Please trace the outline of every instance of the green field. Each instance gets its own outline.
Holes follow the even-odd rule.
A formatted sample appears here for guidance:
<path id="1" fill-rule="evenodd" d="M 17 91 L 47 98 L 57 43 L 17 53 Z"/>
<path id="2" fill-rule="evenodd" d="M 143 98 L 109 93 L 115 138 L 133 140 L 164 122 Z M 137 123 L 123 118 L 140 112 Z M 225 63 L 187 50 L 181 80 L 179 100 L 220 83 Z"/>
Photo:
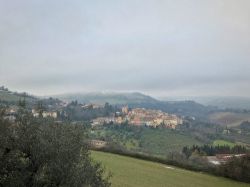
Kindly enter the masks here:
<path id="1" fill-rule="evenodd" d="M 195 144 L 200 146 L 201 142 L 190 136 L 185 134 L 180 134 L 179 132 L 167 129 L 152 129 L 146 128 L 142 134 L 140 140 L 141 147 L 145 150 L 146 150 L 151 154 L 161 155 L 165 155 L 169 153 L 169 152 L 180 151 L 185 146 L 191 146 Z"/>
<path id="2" fill-rule="evenodd" d="M 216 145 L 222 146 L 226 145 L 232 147 L 236 145 L 237 144 L 228 141 L 222 140 L 215 140 L 213 143 L 214 146 L 218 146 Z"/>
<path id="3" fill-rule="evenodd" d="M 242 183 L 238 182 L 228 179 L 220 177 L 213 176 L 206 174 L 181 169 L 157 163 L 146 161 L 128 157 L 107 153 L 93 151 L 92 154 L 93 159 L 96 161 L 102 162 L 107 171 L 112 173 L 111 184 L 112 182 L 112 187 L 244 187 L 250 187 L 250 184 Z"/>

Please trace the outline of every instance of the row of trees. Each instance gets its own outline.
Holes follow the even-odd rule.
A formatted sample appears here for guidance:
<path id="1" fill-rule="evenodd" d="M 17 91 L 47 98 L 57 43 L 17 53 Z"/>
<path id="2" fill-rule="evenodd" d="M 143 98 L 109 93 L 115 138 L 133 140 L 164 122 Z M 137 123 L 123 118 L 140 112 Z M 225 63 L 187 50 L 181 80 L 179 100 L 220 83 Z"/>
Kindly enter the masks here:
<path id="1" fill-rule="evenodd" d="M 4 119 L 4 112 L 1 110 L 0 119 L 0 186 L 20 186 L 18 187 L 47 186 L 55 187 L 64 186 L 80 187 L 85 186 L 102 187 L 110 186 L 108 179 L 103 177 L 105 171 L 103 169 L 100 164 L 96 163 L 91 159 L 86 137 L 87 130 L 83 125 L 66 123 L 58 124 L 51 120 L 40 118 L 34 118 L 22 108 L 18 113 L 16 123 L 11 123 Z"/>
<path id="2" fill-rule="evenodd" d="M 199 146 L 197 145 L 193 145 L 192 147 L 188 147 L 188 146 L 183 147 L 182 152 L 188 159 L 193 153 L 204 156 L 213 156 L 217 154 L 238 154 L 247 153 L 248 151 L 246 148 L 246 147 L 240 145 L 236 145 L 232 147 L 231 147 L 227 145 L 216 145 L 218 146 L 206 145 Z"/>

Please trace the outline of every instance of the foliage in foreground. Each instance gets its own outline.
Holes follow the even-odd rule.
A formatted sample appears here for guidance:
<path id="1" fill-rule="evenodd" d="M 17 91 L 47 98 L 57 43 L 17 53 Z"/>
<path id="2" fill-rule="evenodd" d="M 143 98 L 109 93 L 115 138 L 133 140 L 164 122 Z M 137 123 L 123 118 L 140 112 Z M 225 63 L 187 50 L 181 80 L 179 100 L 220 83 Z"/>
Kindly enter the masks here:
<path id="1" fill-rule="evenodd" d="M 0 117 L 0 186 L 17 186 L 21 187 L 42 186 L 49 186 L 53 187 L 66 186 L 78 187 L 87 186 L 99 187 L 106 186 L 110 186 L 107 178 L 103 178 L 104 171 L 102 167 L 91 160 L 90 155 L 84 134 L 85 130 L 82 125 L 62 124 L 58 124 L 52 121 L 41 119 L 34 119 L 29 114 L 22 112 L 18 114 L 17 122 L 11 123 L 3 118 L 3 113 Z"/>

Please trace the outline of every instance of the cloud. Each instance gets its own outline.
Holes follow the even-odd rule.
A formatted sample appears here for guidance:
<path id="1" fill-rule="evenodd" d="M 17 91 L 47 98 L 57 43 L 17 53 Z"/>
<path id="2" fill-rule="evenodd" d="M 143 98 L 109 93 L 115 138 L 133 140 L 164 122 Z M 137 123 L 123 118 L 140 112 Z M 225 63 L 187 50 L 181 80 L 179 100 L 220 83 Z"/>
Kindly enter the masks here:
<path id="1" fill-rule="evenodd" d="M 110 90 L 114 91 L 125 90 L 134 90 L 157 94 L 163 93 L 178 95 L 223 95 L 227 94 L 240 95 L 250 95 L 250 90 L 245 86 L 250 80 L 249 70 L 250 66 L 250 16 L 249 12 L 250 4 L 249 0 L 207 0 L 203 1 L 191 0 L 144 1 L 140 0 L 134 1 L 82 1 L 78 0 L 70 1 L 29 0 L 23 1 L 13 0 L 15 1 L 1 1 L 0 6 L 0 77 L 1 83 L 14 89 L 21 90 L 43 95 L 64 92 Z M 232 90 L 227 93 L 223 90 Z"/>

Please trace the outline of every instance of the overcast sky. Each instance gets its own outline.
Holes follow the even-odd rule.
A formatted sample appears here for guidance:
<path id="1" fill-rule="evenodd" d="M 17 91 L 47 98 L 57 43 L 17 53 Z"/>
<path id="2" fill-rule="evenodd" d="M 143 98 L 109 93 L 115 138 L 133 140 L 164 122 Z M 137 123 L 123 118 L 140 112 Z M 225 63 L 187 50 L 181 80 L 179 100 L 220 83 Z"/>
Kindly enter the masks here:
<path id="1" fill-rule="evenodd" d="M 0 0 L 0 85 L 5 85 L 13 90 L 26 91 L 34 94 L 43 95 L 73 92 L 109 91 L 138 91 L 157 96 L 250 96 L 250 0 L 98 0 L 21 0 Z"/>

